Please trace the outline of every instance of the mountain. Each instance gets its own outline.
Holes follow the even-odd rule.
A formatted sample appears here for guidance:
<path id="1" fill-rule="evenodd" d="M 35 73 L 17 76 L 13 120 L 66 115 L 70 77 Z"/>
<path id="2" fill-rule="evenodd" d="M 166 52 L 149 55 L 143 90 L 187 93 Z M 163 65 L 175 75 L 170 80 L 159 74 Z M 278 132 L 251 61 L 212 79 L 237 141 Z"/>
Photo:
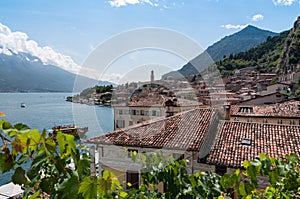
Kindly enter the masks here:
<path id="1" fill-rule="evenodd" d="M 216 62 L 216 65 L 223 76 L 228 76 L 232 74 L 235 70 L 246 67 L 250 66 L 261 72 L 276 72 L 280 74 L 286 73 L 289 71 L 294 71 L 300 67 L 300 16 L 298 18 L 290 30 L 281 32 L 279 35 L 272 37 L 268 37 L 266 41 L 257 46 L 250 49 L 248 51 L 239 53 L 225 58 L 221 60 Z"/>
<path id="2" fill-rule="evenodd" d="M 73 92 L 74 83 L 76 79 L 80 79 L 81 85 L 76 86 L 76 92 L 77 92 L 87 87 L 96 85 L 97 84 L 109 84 L 109 82 L 101 82 L 81 76 L 77 76 L 76 74 L 69 72 L 59 67 L 52 65 L 43 63 L 39 58 L 27 53 L 20 53 L 16 54 L 11 51 L 11 55 L 0 54 L 0 92 Z"/>
<path id="3" fill-rule="evenodd" d="M 29 38 L 26 33 L 18 31 L 14 32 L 10 30 L 10 28 L 0 23 L 0 92 L 73 92 L 78 92 L 88 87 L 99 85 L 104 85 L 111 84 L 110 82 L 94 80 L 80 75 L 76 75 L 80 70 L 81 67 L 74 62 L 70 57 L 57 52 L 48 46 L 40 47 L 37 42 L 27 39 Z"/>
<path id="4" fill-rule="evenodd" d="M 193 59 L 177 71 L 171 72 L 162 76 L 163 79 L 167 78 L 171 76 L 176 78 L 182 75 L 184 76 L 188 76 L 192 75 L 197 74 L 202 70 L 206 68 L 212 64 L 216 61 L 221 60 L 225 56 L 227 56 L 241 52 L 246 51 L 255 46 L 265 41 L 269 37 L 275 36 L 278 34 L 273 32 L 265 30 L 260 29 L 251 25 L 249 25 L 240 31 L 229 36 L 223 38 L 219 41 L 210 46 L 202 53 Z"/>

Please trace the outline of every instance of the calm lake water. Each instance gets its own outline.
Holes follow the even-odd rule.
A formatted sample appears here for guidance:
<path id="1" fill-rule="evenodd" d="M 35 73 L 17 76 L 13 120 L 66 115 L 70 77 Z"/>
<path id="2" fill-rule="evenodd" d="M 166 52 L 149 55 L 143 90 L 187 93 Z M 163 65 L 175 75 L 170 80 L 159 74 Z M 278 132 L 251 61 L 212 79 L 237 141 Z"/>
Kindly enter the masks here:
<path id="1" fill-rule="evenodd" d="M 62 125 L 73 124 L 84 127 L 86 126 L 90 129 L 86 134 L 87 138 L 94 137 L 109 132 L 113 130 L 113 112 L 112 108 L 95 106 L 90 106 L 82 104 L 75 104 L 65 101 L 66 97 L 72 95 L 71 93 L 0 93 L 0 112 L 5 112 L 5 117 L 1 118 L 6 120 L 13 124 L 20 123 L 26 124 L 31 128 L 37 129 L 41 131 L 44 129 L 50 130 L 55 125 Z M 10 179 L 10 173 L 6 174 L 0 174 L 0 185 L 7 183 Z M 26 108 L 21 108 L 22 101 L 26 104 Z M 0 140 L 0 145 L 2 144 Z"/>

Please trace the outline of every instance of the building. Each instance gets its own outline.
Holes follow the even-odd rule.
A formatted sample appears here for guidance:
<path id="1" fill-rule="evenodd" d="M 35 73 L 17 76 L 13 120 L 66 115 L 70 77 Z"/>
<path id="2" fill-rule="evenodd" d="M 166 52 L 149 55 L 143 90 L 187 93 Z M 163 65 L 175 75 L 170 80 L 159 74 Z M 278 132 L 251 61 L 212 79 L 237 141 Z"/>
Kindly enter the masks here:
<path id="1" fill-rule="evenodd" d="M 239 102 L 239 104 L 244 105 L 257 105 L 272 104 L 279 103 L 287 100 L 288 98 L 289 97 L 285 94 L 277 92 L 262 96 L 256 94 L 251 96 L 251 98 L 249 99 L 244 100 Z"/>
<path id="2" fill-rule="evenodd" d="M 140 169 L 140 165 L 133 163 L 129 155 L 130 151 L 134 151 L 140 154 L 143 152 L 155 152 L 162 151 L 165 156 L 172 155 L 177 158 L 182 158 L 187 159 L 189 163 L 187 166 L 188 171 L 191 173 L 208 170 L 214 171 L 214 166 L 206 164 L 198 163 L 198 159 L 199 151 L 203 151 L 204 157 L 209 151 L 207 147 L 201 148 L 203 146 L 208 146 L 212 144 L 210 139 L 205 138 L 216 137 L 216 132 L 215 130 L 217 118 L 217 111 L 210 109 L 194 109 L 165 118 L 158 118 L 152 121 L 148 121 L 109 133 L 104 135 L 89 139 L 85 142 L 95 144 L 99 152 L 100 168 L 114 172 L 118 177 L 120 182 L 124 182 L 124 188 L 127 182 L 137 186 L 140 182 L 140 177 L 139 173 Z M 158 188 L 163 192 L 163 186 Z"/>
<path id="3" fill-rule="evenodd" d="M 273 83 L 275 84 L 271 84 L 267 85 L 265 89 L 258 92 L 256 93 L 261 96 L 269 95 L 275 93 L 289 93 L 290 91 L 290 85 L 285 83 Z"/>
<path id="4" fill-rule="evenodd" d="M 232 105 L 230 108 L 230 120 L 233 121 L 251 122 L 260 123 L 284 124 L 289 125 L 300 125 L 300 101 L 290 100 L 285 102 L 267 105 Z"/>
<path id="5" fill-rule="evenodd" d="M 285 154 L 294 153 L 300 156 L 300 125 L 292 125 L 235 121 L 222 120 L 218 111 L 213 109 L 194 109 L 165 118 L 158 118 L 153 121 L 148 121 L 93 138 L 86 140 L 87 143 L 95 144 L 99 153 L 99 168 L 108 170 L 114 172 L 122 183 L 130 182 L 136 186 L 140 183 L 140 165 L 131 161 L 130 152 L 134 151 L 138 154 L 145 152 L 156 152 L 160 151 L 167 156 L 173 155 L 174 157 L 187 160 L 187 169 L 189 173 L 193 173 L 201 171 L 211 171 L 222 175 L 226 172 L 232 172 L 237 168 L 243 168 L 242 164 L 244 160 L 254 160 L 261 153 L 267 153 L 272 157 L 283 158 Z M 269 183 L 260 178 L 260 186 L 264 187 Z M 163 191 L 163 186 L 160 185 L 158 190 Z"/>
<path id="6" fill-rule="evenodd" d="M 159 117 L 164 117 L 173 115 L 180 112 L 196 108 L 203 105 L 199 102 L 181 98 L 176 98 L 173 93 L 168 89 L 160 85 L 154 84 L 147 84 L 133 92 L 128 102 L 113 104 L 112 106 L 114 109 L 114 129 L 126 128 L 126 127 Z"/>

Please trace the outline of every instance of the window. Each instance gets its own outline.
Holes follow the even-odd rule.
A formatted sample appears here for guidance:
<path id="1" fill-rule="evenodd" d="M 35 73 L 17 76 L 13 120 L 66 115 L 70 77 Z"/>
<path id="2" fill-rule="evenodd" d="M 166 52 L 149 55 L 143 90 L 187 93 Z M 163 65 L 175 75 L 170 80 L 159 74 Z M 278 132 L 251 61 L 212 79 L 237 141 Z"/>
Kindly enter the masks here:
<path id="1" fill-rule="evenodd" d="M 252 142 L 252 140 L 247 138 L 243 138 L 241 142 L 241 145 L 246 146 L 251 146 Z"/>
<path id="2" fill-rule="evenodd" d="M 136 115 L 136 110 L 131 110 L 131 114 L 134 115 Z"/>
<path id="3" fill-rule="evenodd" d="M 123 110 L 118 110 L 118 114 L 121 115 L 123 115 Z"/>
<path id="4" fill-rule="evenodd" d="M 129 121 L 129 126 L 133 125 L 133 121 Z"/>
<path id="5" fill-rule="evenodd" d="M 140 110 L 136 110 L 136 115 L 140 115 Z"/>
<path id="6" fill-rule="evenodd" d="M 125 121 L 123 120 L 117 120 L 116 123 L 116 127 L 119 128 L 124 128 L 125 126 Z"/>
<path id="7" fill-rule="evenodd" d="M 160 111 L 157 111 L 156 114 L 157 116 L 161 116 Z"/>
<path id="8" fill-rule="evenodd" d="M 149 111 L 145 111 L 145 115 L 147 116 L 151 115 L 149 113 Z"/>
<path id="9" fill-rule="evenodd" d="M 152 116 L 156 116 L 156 111 L 154 109 L 152 112 Z"/>
<path id="10" fill-rule="evenodd" d="M 137 189 L 139 188 L 139 175 L 138 171 L 126 171 L 126 188 L 127 190 L 130 189 L 134 188 Z M 128 186 L 128 183 L 132 184 L 130 185 L 132 186 Z"/>
<path id="11" fill-rule="evenodd" d="M 140 115 L 145 115 L 145 111 L 144 110 L 140 110 Z"/>
<path id="12" fill-rule="evenodd" d="M 278 119 L 277 123 L 280 124 L 282 124 L 283 123 L 281 119 Z"/>
<path id="13" fill-rule="evenodd" d="M 290 123 L 291 125 L 295 125 L 295 120 L 291 120 Z"/>
<path id="14" fill-rule="evenodd" d="M 252 122 L 252 118 L 248 118 L 247 121 L 251 123 Z"/>
<path id="15" fill-rule="evenodd" d="M 124 110 L 124 115 L 130 115 L 130 111 L 128 110 Z"/>
<path id="16" fill-rule="evenodd" d="M 268 123 L 267 119 L 263 119 L 263 123 Z"/>
<path id="17" fill-rule="evenodd" d="M 240 107 L 238 112 L 241 113 L 253 113 L 253 107 Z"/>
<path id="18" fill-rule="evenodd" d="M 220 175 L 222 176 L 227 172 L 227 168 L 223 166 L 216 166 L 216 168 L 215 172 Z"/>

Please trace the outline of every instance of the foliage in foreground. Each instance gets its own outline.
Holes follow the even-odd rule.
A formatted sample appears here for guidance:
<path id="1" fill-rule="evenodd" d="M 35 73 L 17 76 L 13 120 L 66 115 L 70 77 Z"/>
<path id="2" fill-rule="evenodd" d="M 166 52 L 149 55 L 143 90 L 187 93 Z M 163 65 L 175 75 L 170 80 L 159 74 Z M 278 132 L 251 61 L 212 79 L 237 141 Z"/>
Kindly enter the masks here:
<path id="1" fill-rule="evenodd" d="M 156 153 L 146 154 L 141 154 L 142 168 L 141 173 L 142 183 L 138 189 L 131 189 L 125 191 L 115 175 L 107 171 L 104 171 L 101 178 L 90 176 L 90 158 L 86 150 L 81 146 L 76 144 L 73 137 L 69 135 L 58 133 L 55 140 L 47 135 L 45 131 L 41 133 L 36 130 L 29 129 L 26 125 L 18 124 L 13 126 L 4 120 L 0 120 L 0 137 L 3 144 L 0 150 L 0 168 L 2 173 L 13 170 L 12 182 L 26 186 L 25 198 L 42 198 L 46 197 L 55 198 L 86 198 L 90 199 L 99 198 L 126 198 L 130 199 L 137 198 L 141 199 L 152 198 L 165 198 L 170 199 L 181 198 L 185 199 L 194 198 L 233 198 L 234 192 L 241 198 L 300 198 L 300 174 L 298 165 L 299 159 L 296 154 L 289 154 L 283 159 L 274 159 L 265 154 L 261 154 L 258 159 L 251 161 L 245 161 L 243 170 L 238 169 L 233 173 L 222 176 L 209 172 L 203 172 L 190 175 L 187 171 L 185 160 L 175 160 L 171 157 L 168 158 Z M 258 189 L 259 179 L 263 177 L 269 182 L 269 187 L 262 189 Z M 166 193 L 160 193 L 157 188 L 157 184 L 163 182 L 167 188 Z"/>

